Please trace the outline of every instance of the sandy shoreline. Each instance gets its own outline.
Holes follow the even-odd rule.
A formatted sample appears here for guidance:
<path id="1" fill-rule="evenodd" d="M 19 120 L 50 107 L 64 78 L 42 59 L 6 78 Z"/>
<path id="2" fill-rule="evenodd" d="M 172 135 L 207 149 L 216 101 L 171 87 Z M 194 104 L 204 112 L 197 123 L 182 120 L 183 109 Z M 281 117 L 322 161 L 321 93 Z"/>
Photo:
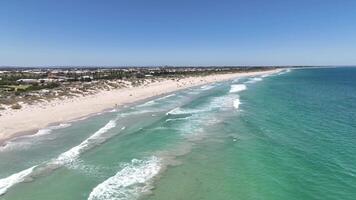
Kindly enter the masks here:
<path id="1" fill-rule="evenodd" d="M 149 98 L 196 86 L 242 77 L 275 73 L 280 71 L 280 69 L 276 69 L 267 71 L 213 75 L 198 77 L 189 77 L 178 80 L 180 81 L 168 79 L 158 82 L 151 83 L 145 86 L 117 89 L 109 91 L 103 91 L 97 94 L 74 98 L 71 99 L 59 100 L 27 106 L 19 110 L 13 110 L 0 116 L 0 144 L 7 140 L 20 135 L 31 134 L 35 133 L 38 130 L 52 124 L 57 124 L 61 122 L 66 122 L 71 121 L 103 111 L 115 107 L 115 105 L 121 106 L 127 104 L 137 102 Z"/>

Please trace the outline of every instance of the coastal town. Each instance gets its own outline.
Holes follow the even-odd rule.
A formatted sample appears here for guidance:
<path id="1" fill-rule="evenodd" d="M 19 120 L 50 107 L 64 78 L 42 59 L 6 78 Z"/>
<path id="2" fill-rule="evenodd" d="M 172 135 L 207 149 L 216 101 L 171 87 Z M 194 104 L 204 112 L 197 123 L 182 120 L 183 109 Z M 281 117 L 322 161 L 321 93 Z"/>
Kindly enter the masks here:
<path id="1" fill-rule="evenodd" d="M 20 109 L 25 105 L 35 104 L 41 102 L 47 102 L 56 99 L 63 99 L 72 98 L 94 94 L 100 91 L 110 90 L 122 88 L 128 88 L 161 81 L 165 79 L 171 79 L 179 81 L 179 79 L 192 76 L 205 76 L 213 74 L 220 74 L 244 72 L 259 71 L 267 69 L 271 69 L 271 67 L 171 67 L 165 66 L 163 67 L 122 67 L 118 68 L 90 67 L 78 67 L 44 68 L 0 68 L 0 111 L 13 110 Z"/>

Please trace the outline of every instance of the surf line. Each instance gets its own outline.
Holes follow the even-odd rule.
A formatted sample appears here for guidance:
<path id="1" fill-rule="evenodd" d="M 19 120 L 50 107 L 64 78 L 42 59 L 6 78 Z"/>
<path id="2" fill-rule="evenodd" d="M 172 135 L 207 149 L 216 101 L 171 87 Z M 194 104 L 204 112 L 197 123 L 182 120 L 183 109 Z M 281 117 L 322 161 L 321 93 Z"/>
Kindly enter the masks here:
<path id="1" fill-rule="evenodd" d="M 161 159 L 155 156 L 143 160 L 133 159 L 130 163 L 126 163 L 121 170 L 117 172 L 114 176 L 112 176 L 100 183 L 93 189 L 89 195 L 88 200 L 100 200 L 104 199 L 109 200 L 132 199 L 138 198 L 141 194 L 149 191 L 151 181 L 162 169 L 161 163 Z"/>
<path id="2" fill-rule="evenodd" d="M 80 155 L 82 153 L 96 146 L 101 144 L 118 133 L 105 135 L 108 131 L 116 127 L 118 118 L 114 119 L 109 121 L 108 123 L 93 134 L 78 145 L 61 154 L 56 158 L 38 165 L 33 166 L 29 168 L 19 172 L 11 175 L 5 178 L 0 179 L 0 196 L 4 195 L 8 190 L 10 188 L 14 186 L 19 183 L 21 183 L 27 180 L 31 180 L 40 174 L 44 172 L 52 171 L 62 166 L 67 165 L 75 161 Z M 124 131 L 124 128 L 120 129 Z"/>
<path id="3" fill-rule="evenodd" d="M 70 127 L 72 125 L 69 123 L 61 123 L 61 124 L 53 126 L 51 126 L 38 130 L 35 134 L 31 135 L 25 135 L 17 137 L 5 142 L 3 146 L 0 146 L 0 152 L 10 151 L 16 149 L 16 147 L 21 146 L 22 148 L 25 146 L 30 146 L 34 144 L 32 143 L 28 143 L 27 140 L 31 140 L 39 137 L 51 134 L 53 131 L 54 130 Z"/>

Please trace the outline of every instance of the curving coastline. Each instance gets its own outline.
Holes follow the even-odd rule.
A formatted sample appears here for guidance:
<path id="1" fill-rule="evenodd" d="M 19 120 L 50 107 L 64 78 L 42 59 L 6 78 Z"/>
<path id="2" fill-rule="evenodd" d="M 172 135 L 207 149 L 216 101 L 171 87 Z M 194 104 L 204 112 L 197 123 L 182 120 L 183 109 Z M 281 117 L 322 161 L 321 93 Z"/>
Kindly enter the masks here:
<path id="1" fill-rule="evenodd" d="M 24 107 L 20 110 L 14 110 L 0 116 L 0 145 L 5 141 L 18 136 L 25 135 L 34 134 L 40 129 L 53 124 L 57 124 L 61 122 L 66 122 L 74 120 L 118 106 L 120 106 L 153 97 L 169 93 L 175 91 L 192 87 L 241 77 L 261 75 L 274 73 L 278 73 L 282 69 L 273 69 L 264 71 L 225 74 L 221 74 L 205 76 L 184 78 L 179 80 L 179 81 L 168 79 L 158 82 L 148 84 L 148 85 L 129 88 L 117 89 L 109 91 L 102 91 L 96 94 L 72 99 L 58 100 L 50 101 L 52 102 L 40 103 Z"/>

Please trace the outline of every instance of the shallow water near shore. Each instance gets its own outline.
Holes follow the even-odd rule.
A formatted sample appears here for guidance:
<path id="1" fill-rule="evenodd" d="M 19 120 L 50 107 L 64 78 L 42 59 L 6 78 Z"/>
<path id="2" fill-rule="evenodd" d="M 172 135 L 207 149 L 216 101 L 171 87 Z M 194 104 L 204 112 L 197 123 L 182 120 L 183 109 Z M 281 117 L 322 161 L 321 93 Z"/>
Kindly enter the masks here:
<path id="1" fill-rule="evenodd" d="M 14 200 L 65 199 L 71 200 L 86 199 L 94 200 L 105 199 L 142 199 L 156 200 L 177 199 L 345 199 L 356 199 L 356 96 L 356 68 L 331 68 L 329 69 L 303 69 L 287 71 L 265 77 L 261 76 L 245 78 L 184 90 L 114 111 L 108 112 L 79 121 L 50 127 L 39 131 L 36 135 L 15 139 L 0 148 L 0 199 Z"/>

